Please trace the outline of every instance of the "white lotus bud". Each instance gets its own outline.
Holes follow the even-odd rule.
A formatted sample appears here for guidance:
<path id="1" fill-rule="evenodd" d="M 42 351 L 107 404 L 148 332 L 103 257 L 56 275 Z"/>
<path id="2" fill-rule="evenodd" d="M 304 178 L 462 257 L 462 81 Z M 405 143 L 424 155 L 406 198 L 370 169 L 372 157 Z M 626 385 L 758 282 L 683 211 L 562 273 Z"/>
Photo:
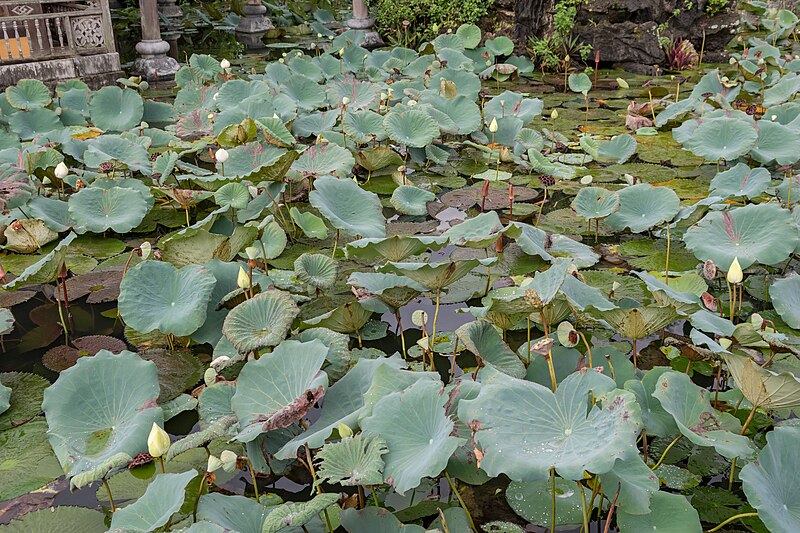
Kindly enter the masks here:
<path id="1" fill-rule="evenodd" d="M 229 157 L 229 153 L 223 148 L 218 149 L 215 154 L 215 158 L 219 163 L 223 163 L 227 161 Z"/>
<path id="2" fill-rule="evenodd" d="M 239 272 L 237 278 L 237 285 L 239 288 L 244 290 L 250 286 L 250 278 L 246 271 L 240 266 Z"/>
<path id="3" fill-rule="evenodd" d="M 229 69 L 231 67 L 231 63 L 226 59 L 222 59 L 220 62 L 220 64 L 221 68 L 225 69 Z"/>
<path id="4" fill-rule="evenodd" d="M 255 260 L 258 256 L 258 252 L 257 248 L 251 246 L 244 249 L 247 256 L 249 260 Z"/>
<path id="5" fill-rule="evenodd" d="M 729 63 L 732 65 L 736 64 L 737 61 L 735 57 L 731 57 L 729 60 Z"/>
<path id="6" fill-rule="evenodd" d="M 380 92 L 380 100 L 383 101 L 387 100 L 388 97 L 386 93 L 382 92 L 381 94 Z"/>
<path id="7" fill-rule="evenodd" d="M 66 177 L 69 173 L 69 169 L 66 164 L 62 160 L 55 168 L 54 173 L 56 178 L 62 179 Z"/>
<path id="8" fill-rule="evenodd" d="M 354 434 L 352 430 L 348 425 L 341 422 L 338 425 L 338 431 L 339 435 L 343 438 L 350 437 Z"/>
<path id="9" fill-rule="evenodd" d="M 157 423 L 153 423 L 151 430 L 147 439 L 148 453 L 153 457 L 161 457 L 166 453 L 169 448 L 171 443 L 169 435 Z"/>
<path id="10" fill-rule="evenodd" d="M 139 247 L 140 252 L 142 260 L 146 260 L 149 256 L 152 250 L 152 246 L 150 242 L 148 241 L 144 241 Z"/>
<path id="11" fill-rule="evenodd" d="M 228 473 L 233 472 L 236 468 L 238 460 L 238 455 L 234 452 L 230 450 L 224 450 L 220 455 L 219 459 L 221 461 L 223 470 Z"/>
<path id="12" fill-rule="evenodd" d="M 216 383 L 217 373 L 213 367 L 208 367 L 204 373 L 203 380 L 206 386 L 210 386 Z"/>
<path id="13" fill-rule="evenodd" d="M 553 109 L 552 113 L 551 111 L 551 118 L 555 120 L 556 119 L 558 118 L 558 112 L 556 109 Z"/>
<path id="14" fill-rule="evenodd" d="M 346 96 L 344 97 L 342 97 L 342 103 L 345 107 L 346 106 L 350 103 L 350 98 Z"/>
<path id="15" fill-rule="evenodd" d="M 345 50 L 342 46 L 342 48 L 340 48 L 339 53 L 340 57 L 342 57 L 345 52 Z"/>
<path id="16" fill-rule="evenodd" d="M 727 273 L 726 278 L 729 283 L 736 284 L 741 283 L 743 279 L 743 272 L 737 257 L 735 257 L 730 266 Z"/>
<path id="17" fill-rule="evenodd" d="M 493 118 L 489 126 L 489 130 L 492 134 L 497 132 L 499 127 L 496 118 Z"/>
<path id="18" fill-rule="evenodd" d="M 223 463 L 219 458 L 211 454 L 208 459 L 207 468 L 207 472 L 211 473 L 223 467 Z"/>
<path id="19" fill-rule="evenodd" d="M 625 180 L 628 185 L 632 185 L 635 183 L 635 179 L 632 175 L 625 173 L 623 176 Z"/>
<path id="20" fill-rule="evenodd" d="M 587 185 L 593 182 L 593 176 L 591 175 L 585 175 L 580 179 L 580 183 L 584 185 Z"/>

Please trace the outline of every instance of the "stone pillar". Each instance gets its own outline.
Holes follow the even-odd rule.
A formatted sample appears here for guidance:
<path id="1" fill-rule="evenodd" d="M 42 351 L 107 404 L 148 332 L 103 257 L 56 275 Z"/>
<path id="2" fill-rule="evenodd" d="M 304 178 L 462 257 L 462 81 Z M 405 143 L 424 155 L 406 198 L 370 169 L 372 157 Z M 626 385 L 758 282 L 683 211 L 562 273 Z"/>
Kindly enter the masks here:
<path id="1" fill-rule="evenodd" d="M 177 61 L 166 54 L 170 51 L 170 45 L 161 38 L 157 0 L 140 0 L 141 25 L 142 29 L 142 39 L 135 47 L 139 55 L 135 60 L 133 69 L 135 74 L 140 76 L 149 81 L 173 79 L 180 67 Z"/>
<path id="2" fill-rule="evenodd" d="M 385 44 L 374 28 L 375 19 L 369 16 L 368 7 L 364 0 L 353 0 L 352 17 L 345 23 L 349 28 L 359 30 L 364 30 L 366 34 L 364 43 L 361 45 L 368 49 L 376 48 Z"/>
<path id="3" fill-rule="evenodd" d="M 259 0 L 249 0 L 243 7 L 244 16 L 242 16 L 236 28 L 236 32 L 251 34 L 256 33 L 264 33 L 274 28 L 274 26 L 268 16 L 266 15 L 267 9 Z"/>
<path id="4" fill-rule="evenodd" d="M 169 18 L 179 18 L 182 16 L 182 12 L 181 8 L 177 4 L 177 0 L 158 0 L 158 11 L 165 16 Z"/>

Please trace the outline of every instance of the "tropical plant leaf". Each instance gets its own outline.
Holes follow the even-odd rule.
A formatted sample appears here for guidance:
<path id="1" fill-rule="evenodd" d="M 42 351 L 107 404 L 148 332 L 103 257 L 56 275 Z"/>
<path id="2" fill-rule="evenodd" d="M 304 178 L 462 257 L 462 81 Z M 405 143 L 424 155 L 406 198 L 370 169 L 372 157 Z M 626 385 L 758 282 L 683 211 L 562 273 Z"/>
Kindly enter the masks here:
<path id="1" fill-rule="evenodd" d="M 318 289 L 327 289 L 332 287 L 336 280 L 337 269 L 335 261 L 327 255 L 319 254 L 303 254 L 295 260 L 294 267 L 295 275 L 299 280 L 312 286 Z"/>
<path id="2" fill-rule="evenodd" d="M 340 484 L 344 486 L 371 485 L 382 484 L 384 463 L 381 457 L 389 451 L 384 440 L 379 436 L 366 437 L 362 432 L 357 435 L 343 438 L 340 442 L 326 444 L 315 456 L 319 462 L 317 473 L 320 480 Z"/>
<path id="3" fill-rule="evenodd" d="M 108 189 L 90 187 L 85 188 L 70 196 L 68 204 L 70 216 L 78 226 L 95 233 L 101 233 L 109 229 L 121 234 L 126 233 L 139 226 L 149 210 L 148 203 L 139 191 L 127 188 L 115 187 Z"/>
<path id="4" fill-rule="evenodd" d="M 139 93 L 132 89 L 109 86 L 100 89 L 94 94 L 89 104 L 89 111 L 92 123 L 97 127 L 103 130 L 120 132 L 128 130 L 139 124 L 142 120 L 144 109 L 144 102 Z"/>
<path id="5" fill-rule="evenodd" d="M 169 520 L 181 507 L 184 501 L 186 486 L 198 475 L 194 469 L 178 474 L 171 474 L 165 473 L 157 475 L 149 485 L 143 496 L 133 503 L 119 509 L 112 514 L 111 528 L 116 529 L 140 531 L 152 531 L 165 525 Z"/>
<path id="6" fill-rule="evenodd" d="M 293 321 L 299 313 L 299 309 L 294 301 L 288 294 L 278 290 L 267 290 L 235 307 L 225 319 L 222 330 L 223 334 L 239 352 L 244 353 L 268 346 L 278 345 L 285 338 Z"/>
<path id="7" fill-rule="evenodd" d="M 643 183 L 624 188 L 619 192 L 620 204 L 619 209 L 604 221 L 615 230 L 622 230 L 628 227 L 634 233 L 640 233 L 654 226 L 670 220 L 677 214 L 680 208 L 680 201 L 676 193 L 667 187 L 655 187 L 649 184 Z"/>
<path id="8" fill-rule="evenodd" d="M 383 124 L 391 140 L 404 146 L 422 148 L 431 143 L 439 134 L 439 128 L 435 120 L 429 115 L 421 110 L 412 109 L 405 111 L 391 111 L 386 114 Z"/>
<path id="9" fill-rule="evenodd" d="M 382 238 L 386 236 L 386 222 L 382 212 L 382 207 L 378 196 L 363 189 L 351 179 L 340 179 L 330 176 L 324 176 L 314 180 L 314 189 L 309 194 L 309 202 L 330 222 L 333 227 L 353 235 Z"/>

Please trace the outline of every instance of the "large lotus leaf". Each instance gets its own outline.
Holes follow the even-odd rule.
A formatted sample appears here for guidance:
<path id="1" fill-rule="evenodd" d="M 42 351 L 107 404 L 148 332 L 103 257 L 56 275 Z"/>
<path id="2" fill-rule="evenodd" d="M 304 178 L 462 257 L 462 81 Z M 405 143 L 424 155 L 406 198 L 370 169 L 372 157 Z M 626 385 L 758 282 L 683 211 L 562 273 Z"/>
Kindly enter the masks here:
<path id="1" fill-rule="evenodd" d="M 506 500 L 515 513 L 529 522 L 538 526 L 547 527 L 552 523 L 552 508 L 553 488 L 550 480 L 522 482 L 514 481 L 509 484 L 505 494 Z M 581 494 L 575 482 L 557 478 L 555 482 L 555 525 L 560 526 L 581 524 L 583 517 L 583 509 L 589 506 L 588 495 L 584 492 L 584 501 L 581 503 Z"/>
<path id="2" fill-rule="evenodd" d="M 608 225 L 614 229 L 620 231 L 629 228 L 634 233 L 640 233 L 654 226 L 670 220 L 677 214 L 680 208 L 680 201 L 678 195 L 671 189 L 667 187 L 655 187 L 647 183 L 643 183 L 624 188 L 619 192 L 620 202 L 619 210 L 614 213 L 605 220 Z"/>
<path id="3" fill-rule="evenodd" d="M 322 87 L 306 76 L 296 74 L 290 76 L 281 82 L 281 92 L 290 98 L 300 109 L 307 110 L 312 110 L 321 107 L 325 104 L 325 92 Z"/>
<path id="4" fill-rule="evenodd" d="M 56 382 L 45 391 L 42 407 L 49 426 L 49 440 L 64 470 L 71 479 L 83 474 L 83 485 L 104 477 L 112 467 L 118 465 L 119 456 L 124 455 L 128 460 L 147 450 L 147 438 L 153 424 L 162 422 L 163 412 L 156 402 L 159 395 L 158 376 L 156 366 L 133 353 L 124 351 L 117 355 L 102 349 L 93 357 L 80 358 L 76 365 L 62 372 Z"/>
<path id="5" fill-rule="evenodd" d="M 328 289 L 332 287 L 336 281 L 337 268 L 336 263 L 331 257 L 323 254 L 308 254 L 306 253 L 297 258 L 294 263 L 294 271 L 295 275 L 299 280 L 312 286 L 318 289 Z"/>
<path id="6" fill-rule="evenodd" d="M 276 533 L 283 530 L 288 527 L 295 528 L 301 527 L 315 519 L 319 520 L 318 515 L 338 502 L 339 495 L 335 493 L 319 493 L 311 500 L 304 502 L 297 503 L 291 502 L 285 503 L 274 508 L 265 519 L 262 531 L 264 533 Z"/>
<path id="7" fill-rule="evenodd" d="M 665 372 L 670 371 L 669 367 L 654 367 L 645 374 L 641 379 L 632 379 L 625 382 L 624 388 L 634 394 L 641 411 L 643 426 L 648 435 L 666 437 L 677 434 L 679 431 L 674 419 L 653 396 L 658 380 Z"/>
<path id="8" fill-rule="evenodd" d="M 320 132 L 330 130 L 336 123 L 339 116 L 339 112 L 334 110 L 312 113 L 298 117 L 292 124 L 292 132 L 299 137 L 310 137 L 319 134 Z"/>
<path id="9" fill-rule="evenodd" d="M 198 520 L 208 521 L 223 527 L 227 531 L 242 533 L 262 533 L 263 522 L 272 509 L 261 504 L 253 499 L 238 495 L 226 496 L 217 492 L 202 495 L 198 503 L 197 514 Z"/>
<path id="10" fill-rule="evenodd" d="M 721 269 L 727 271 L 735 257 L 743 268 L 747 268 L 755 263 L 773 265 L 784 261 L 792 254 L 800 239 L 790 212 L 773 203 L 765 204 L 752 204 L 722 212 L 713 210 L 697 223 L 688 229 L 684 236 L 685 245 L 702 261 L 710 259 Z"/>
<path id="11" fill-rule="evenodd" d="M 304 321 L 304 325 L 324 327 L 340 333 L 354 333 L 359 331 L 367 322 L 373 313 L 365 308 L 357 301 L 351 301 L 339 306 L 328 312 L 313 318 Z"/>
<path id="12" fill-rule="evenodd" d="M 520 378 L 524 377 L 526 371 L 522 362 L 503 340 L 493 325 L 486 321 L 474 321 L 463 325 L 456 330 L 456 334 L 467 349 L 487 363 L 495 367 L 499 370 L 513 377 Z"/>
<path id="13" fill-rule="evenodd" d="M 326 362 L 323 367 L 329 378 L 329 382 L 332 384 L 343 378 L 350 368 L 352 357 L 349 347 L 349 343 L 350 339 L 348 335 L 331 330 L 327 328 L 313 328 L 304 330 L 291 338 L 294 340 L 305 342 L 316 339 L 325 344 L 329 351 L 326 357 Z"/>
<path id="14" fill-rule="evenodd" d="M 742 481 L 742 488 L 749 502 L 759 512 L 759 517 L 771 532 L 789 533 L 800 530 L 800 503 L 796 497 L 800 487 L 800 479 L 797 475 L 797 443 L 800 439 L 800 428 L 788 426 L 776 428 L 767 434 L 767 444 L 760 452 L 756 461 L 744 466 L 739 476 Z"/>
<path id="15" fill-rule="evenodd" d="M 18 111 L 8 117 L 8 124 L 11 130 L 18 135 L 23 140 L 28 140 L 33 138 L 38 135 L 61 129 L 64 127 L 60 120 L 58 115 L 52 110 L 45 108 L 34 108 L 28 111 Z"/>
<path id="16" fill-rule="evenodd" d="M 102 512 L 92 509 L 60 505 L 55 507 L 44 508 L 25 514 L 21 517 L 11 521 L 7 525 L 0 526 L 0 530 L 4 533 L 28 533 L 32 532 L 41 533 L 102 533 L 108 531 L 105 522 L 105 516 Z"/>
<path id="17" fill-rule="evenodd" d="M 95 233 L 101 233 L 109 229 L 121 234 L 127 233 L 140 224 L 149 210 L 147 202 L 140 192 L 133 189 L 117 187 L 106 189 L 89 187 L 82 189 L 69 197 L 69 212 L 71 217 L 77 225 Z"/>
<path id="18" fill-rule="evenodd" d="M 350 533 L 361 533 L 365 532 L 376 533 L 425 533 L 426 529 L 421 526 L 411 524 L 407 525 L 400 522 L 388 509 L 374 506 L 369 506 L 361 510 L 351 508 L 343 510 L 341 514 L 342 526 Z"/>
<path id="19" fill-rule="evenodd" d="M 563 235 L 554 234 L 550 236 L 544 231 L 532 225 L 513 221 L 510 225 L 514 225 L 522 230 L 519 236 L 515 238 L 522 251 L 529 255 L 538 256 L 547 261 L 553 262 L 556 257 L 566 257 L 573 260 L 577 268 L 587 268 L 597 263 L 599 255 L 594 252 L 591 247 L 573 240 Z"/>
<path id="20" fill-rule="evenodd" d="M 800 135 L 795 128 L 765 119 L 757 122 L 758 137 L 751 153 L 752 157 L 757 161 L 766 164 L 788 165 L 796 163 L 800 158 Z"/>
<path id="21" fill-rule="evenodd" d="M 385 441 L 379 436 L 366 437 L 362 432 L 352 437 L 345 437 L 341 441 L 327 444 L 318 452 L 316 457 L 319 461 L 319 466 L 317 472 L 319 478 L 330 483 L 337 483 L 345 486 L 368 485 L 378 485 L 383 483 L 383 476 L 382 472 L 384 465 L 381 456 L 388 452 Z"/>
<path id="22" fill-rule="evenodd" d="M 9 225 L 5 228 L 4 235 L 6 239 L 5 249 L 16 252 L 25 253 L 32 253 L 58 238 L 58 234 L 50 229 L 42 220 L 25 218 Z"/>
<path id="23" fill-rule="evenodd" d="M 238 253 L 249 244 L 253 242 L 257 234 L 257 228 L 250 226 L 237 226 L 233 228 L 232 236 L 219 233 L 212 233 L 207 230 L 196 227 L 191 227 L 169 234 L 161 239 L 158 244 L 162 252 L 162 259 L 169 262 L 178 267 L 208 262 L 214 259 L 229 261 L 235 258 Z M 216 213 L 227 211 L 229 207 L 219 208 Z M 205 222 L 201 221 L 196 226 L 202 226 Z M 214 217 L 214 211 L 210 216 Z"/>
<path id="24" fill-rule="evenodd" d="M 315 177 L 326 175 L 333 175 L 344 177 L 351 173 L 352 167 L 356 164 L 352 154 L 349 150 L 334 143 L 326 142 L 312 145 L 294 162 L 292 169 L 300 173 L 304 176 Z"/>
<path id="25" fill-rule="evenodd" d="M 666 372 L 658 379 L 653 396 L 659 400 L 663 408 L 672 415 L 682 434 L 692 442 L 700 446 L 713 446 L 718 453 L 728 458 L 750 456 L 753 452 L 753 447 L 748 437 L 728 431 L 722 426 L 719 414 L 711 407 L 709 390 L 698 387 L 692 382 L 688 375 L 676 372 Z"/>
<path id="26" fill-rule="evenodd" d="M 730 161 L 738 158 L 749 152 L 754 146 L 758 138 L 758 134 L 753 123 L 739 118 L 722 116 L 714 118 L 704 119 L 700 125 L 695 129 L 685 146 L 695 154 L 708 160 L 715 161 L 722 159 Z"/>
<path id="27" fill-rule="evenodd" d="M 217 205 L 222 206 L 229 206 L 234 209 L 242 209 L 246 208 L 250 201 L 250 194 L 248 188 L 243 183 L 228 183 L 219 188 L 214 194 L 214 200 Z"/>
<path id="28" fill-rule="evenodd" d="M 47 440 L 47 423 L 39 417 L 13 428 L 0 431 L 0 475 L 5 480 L 0 489 L 0 500 L 6 501 L 42 487 L 61 476 L 63 472 Z"/>
<path id="29" fill-rule="evenodd" d="M 165 473 L 157 475 L 149 485 L 144 494 L 135 502 L 114 512 L 112 516 L 111 529 L 117 529 L 141 531 L 152 531 L 159 528 L 167 523 L 174 513 L 180 509 L 184 501 L 186 488 L 190 481 L 198 474 L 194 469 L 178 474 Z"/>
<path id="30" fill-rule="evenodd" d="M 125 137 L 116 135 L 105 135 L 92 139 L 83 155 L 85 165 L 90 168 L 98 168 L 103 163 L 111 161 L 126 165 L 131 170 L 141 172 L 148 175 L 152 172 L 152 168 L 147 151 L 143 146 Z"/>
<path id="31" fill-rule="evenodd" d="M 737 165 L 726 171 L 717 174 L 712 180 L 710 186 L 711 193 L 717 195 L 725 197 L 731 196 L 753 198 L 758 196 L 766 190 L 770 183 L 771 179 L 770 173 L 767 169 L 762 167 L 754 169 L 750 169 L 745 163 L 738 163 Z"/>
<path id="32" fill-rule="evenodd" d="M 328 234 L 328 229 L 324 222 L 321 218 L 310 212 L 301 212 L 294 205 L 290 209 L 290 215 L 292 219 L 307 237 L 318 239 L 325 239 Z"/>
<path id="33" fill-rule="evenodd" d="M 778 373 L 762 367 L 748 356 L 722 353 L 723 358 L 737 385 L 746 399 L 754 406 L 769 409 L 795 408 L 800 406 L 800 381 L 790 372 Z"/>
<path id="34" fill-rule="evenodd" d="M 620 510 L 635 515 L 647 514 L 650 510 L 651 496 L 659 490 L 659 478 L 643 460 L 637 457 L 626 461 L 618 460 L 610 471 L 600 476 L 601 484 L 605 482 L 606 486 L 619 487 L 619 493 L 617 501 Z"/>
<path id="35" fill-rule="evenodd" d="M 299 313 L 299 309 L 293 299 L 287 293 L 277 290 L 269 290 L 259 294 L 235 307 L 225 319 L 222 330 L 223 334 L 240 353 L 245 353 L 265 347 L 278 345 L 286 336 L 293 321 Z"/>
<path id="36" fill-rule="evenodd" d="M 433 193 L 417 187 L 409 185 L 401 185 L 394 189 L 390 200 L 391 204 L 399 214 L 422 216 L 427 215 L 427 203 L 437 199 Z"/>
<path id="37" fill-rule="evenodd" d="M 607 217 L 619 209 L 620 201 L 619 194 L 615 191 L 611 191 L 598 187 L 587 187 L 581 189 L 573 200 L 571 206 L 578 214 L 587 219 L 598 219 Z"/>
<path id="38" fill-rule="evenodd" d="M 496 258 L 489 258 L 481 260 L 473 259 L 450 261 L 445 261 L 434 263 L 390 262 L 385 268 L 389 271 L 404 275 L 432 290 L 441 289 L 457 281 L 467 275 L 476 267 L 480 265 L 487 266 L 496 262 Z"/>
<path id="39" fill-rule="evenodd" d="M 628 134 L 614 136 L 611 140 L 599 143 L 597 155 L 593 156 L 599 161 L 604 162 L 624 163 L 633 156 L 636 151 L 637 143 L 634 137 Z"/>
<path id="40" fill-rule="evenodd" d="M 578 93 L 588 93 L 592 86 L 591 80 L 585 72 L 571 73 L 568 78 L 568 85 L 571 91 Z"/>
<path id="41" fill-rule="evenodd" d="M 129 270 L 120 285 L 119 313 L 128 325 L 140 333 L 147 333 L 155 330 L 180 336 L 189 335 L 197 330 L 205 322 L 208 302 L 216 282 L 213 274 L 200 265 L 189 265 L 177 270 L 171 263 L 147 260 Z"/>
<path id="42" fill-rule="evenodd" d="M 800 329 L 800 276 L 792 275 L 785 278 L 774 281 L 769 288 L 769 294 L 775 309 L 785 323 L 795 329 Z"/>
<path id="43" fill-rule="evenodd" d="M 465 135 L 475 132 L 481 128 L 481 116 L 480 109 L 477 104 L 463 95 L 459 95 L 453 98 L 448 98 L 438 95 L 426 95 L 423 100 L 424 103 L 431 105 L 433 109 L 438 111 L 450 119 L 455 127 L 448 130 L 447 133 Z"/>
<path id="44" fill-rule="evenodd" d="M 606 321 L 612 328 L 625 338 L 637 340 L 642 339 L 660 330 L 678 319 L 679 315 L 674 307 L 666 307 L 648 306 L 633 308 L 619 308 L 606 311 L 590 311 L 591 315 Z"/>
<path id="45" fill-rule="evenodd" d="M 27 110 L 45 107 L 52 101 L 49 90 L 45 84 L 39 80 L 33 79 L 22 79 L 14 86 L 8 87 L 5 92 L 7 102 L 16 109 Z"/>
<path id="46" fill-rule="evenodd" d="M 489 124 L 493 118 L 499 120 L 507 116 L 514 116 L 520 118 L 525 125 L 542 112 L 543 106 L 543 102 L 537 98 L 526 98 L 520 93 L 508 91 L 507 90 L 487 101 L 484 107 L 484 121 Z"/>
<path id="47" fill-rule="evenodd" d="M 364 238 L 349 242 L 345 250 L 348 257 L 370 260 L 381 258 L 391 261 L 397 262 L 413 255 L 418 255 L 426 250 L 437 251 L 446 245 L 448 241 L 447 237 L 438 236 L 394 235 L 386 238 Z"/>
<path id="48" fill-rule="evenodd" d="M 348 112 L 344 114 L 343 121 L 343 125 L 344 133 L 358 143 L 366 143 L 372 141 L 380 141 L 385 140 L 387 135 L 383 126 L 383 117 L 374 111 L 364 110 L 362 111 Z"/>
<path id="49" fill-rule="evenodd" d="M 388 167 L 396 167 L 402 164 L 403 161 L 399 154 L 393 150 L 390 146 L 377 146 L 377 147 L 357 152 L 356 157 L 359 165 L 370 172 Z"/>
<path id="50" fill-rule="evenodd" d="M 296 141 L 287 128 L 282 120 L 277 116 L 260 118 L 256 120 L 256 125 L 259 131 L 264 137 L 266 141 L 280 147 L 288 148 L 294 145 Z"/>
<path id="51" fill-rule="evenodd" d="M 257 257 L 262 257 L 263 253 L 267 253 L 264 259 L 269 260 L 275 259 L 281 255 L 285 249 L 288 242 L 287 235 L 281 226 L 273 219 L 263 227 L 262 234 L 260 241 L 264 248 L 258 245 L 254 245 L 257 251 Z"/>
<path id="52" fill-rule="evenodd" d="M 367 292 L 366 297 L 360 300 L 361 305 L 371 311 L 380 313 L 393 311 L 401 308 L 426 289 L 425 287 L 407 277 L 389 273 L 367 272 L 353 272 L 348 279 L 347 283 L 355 287 L 364 288 Z M 374 306 L 370 308 L 371 296 L 376 296 L 383 305 L 374 302 Z M 389 305 L 388 311 L 384 305 Z"/>
<path id="53" fill-rule="evenodd" d="M 699 533 L 703 531 L 697 510 L 688 502 L 686 496 L 659 491 L 652 494 L 650 502 L 650 512 L 646 514 L 633 514 L 625 512 L 621 507 L 617 519 L 620 532 L 636 532 L 653 531 L 657 533 Z"/>
<path id="54" fill-rule="evenodd" d="M 362 359 L 342 378 L 328 389 L 323 407 L 319 418 L 302 433 L 287 443 L 275 454 L 278 459 L 287 459 L 295 457 L 298 448 L 306 444 L 311 448 L 319 448 L 337 427 L 342 423 L 352 428 L 356 426 L 360 415 L 365 404 L 365 395 L 372 385 L 374 376 L 379 367 L 386 365 L 398 370 L 404 363 L 398 356 L 390 358 Z"/>
<path id="55" fill-rule="evenodd" d="M 109 86 L 100 89 L 93 96 L 89 105 L 90 119 L 95 126 L 106 131 L 126 131 L 139 124 L 142 120 L 144 109 L 144 102 L 139 93 L 132 89 Z"/>
<path id="56" fill-rule="evenodd" d="M 442 235 L 448 237 L 451 243 L 460 246 L 466 246 L 476 248 L 484 248 L 490 244 L 495 242 L 503 234 L 510 232 L 513 238 L 519 231 L 516 226 L 512 226 L 504 227 L 496 211 L 487 211 L 448 228 Z"/>
<path id="57" fill-rule="evenodd" d="M 332 80 L 327 85 L 327 97 L 332 107 L 342 106 L 342 98 L 346 97 L 350 100 L 346 107 L 351 110 L 360 110 L 369 108 L 378 103 L 381 86 L 377 84 L 366 81 L 359 80 L 349 76 L 342 79 L 336 80 Z"/>
<path id="58" fill-rule="evenodd" d="M 200 344 L 205 343 L 216 345 L 222 336 L 222 325 L 230 310 L 226 308 L 217 309 L 218 304 L 228 294 L 237 289 L 237 278 L 240 265 L 233 262 L 228 263 L 215 259 L 203 265 L 214 277 L 216 282 L 207 303 L 206 310 L 206 318 L 201 327 L 191 334 L 192 340 Z"/>
<path id="59" fill-rule="evenodd" d="M 8 372 L 0 374 L 0 383 L 6 388 L 11 388 L 11 395 L 9 399 L 10 406 L 0 415 L 0 431 L 9 429 L 20 425 L 41 413 L 41 406 L 44 390 L 50 385 L 47 380 L 35 374 L 20 372 Z"/>
<path id="60" fill-rule="evenodd" d="M 384 127 L 388 134 L 390 139 L 395 142 L 404 146 L 422 148 L 431 143 L 439 134 L 439 128 L 435 120 L 424 111 L 417 109 L 412 109 L 405 111 L 391 111 L 387 113 L 384 119 Z"/>
<path id="61" fill-rule="evenodd" d="M 229 158 L 224 164 L 217 162 L 217 171 L 227 177 L 257 177 L 267 179 L 262 174 L 274 165 L 279 167 L 283 157 L 288 154 L 294 154 L 294 152 L 288 152 L 284 149 L 269 144 L 258 142 L 251 142 L 228 150 Z M 274 179 L 282 179 L 282 175 Z"/>
<path id="62" fill-rule="evenodd" d="M 53 281 L 60 272 L 64 266 L 69 245 L 76 237 L 75 232 L 70 232 L 60 243 L 41 259 L 24 269 L 22 273 L 12 281 L 2 286 L 2 288 L 8 290 L 27 285 L 46 283 Z"/>
<path id="63" fill-rule="evenodd" d="M 360 422 L 364 432 L 379 435 L 386 441 L 389 451 L 384 460 L 385 464 L 384 473 L 387 482 L 401 495 L 419 485 L 423 477 L 437 476 L 446 466 L 449 458 L 458 446 L 464 443 L 464 439 L 450 436 L 455 423 L 445 415 L 445 407 L 448 397 L 442 393 L 441 384 L 433 381 L 421 380 L 402 392 L 395 392 L 384 397 L 376 403 L 370 416 Z"/>
<path id="64" fill-rule="evenodd" d="M 562 381 L 555 392 L 536 383 L 506 377 L 483 384 L 477 398 L 460 402 L 458 413 L 459 419 L 470 426 L 476 428 L 475 441 L 484 454 L 481 466 L 490 477 L 505 473 L 514 481 L 532 481 L 548 479 L 552 467 L 565 479 L 582 480 L 585 471 L 601 474 L 611 470 L 617 458 L 626 460 L 637 455 L 636 441 L 641 425 L 638 407 L 632 395 L 618 391 L 587 410 L 587 401 L 591 390 L 597 399 L 614 389 L 616 385 L 613 380 L 593 370 L 589 370 L 572 374 Z M 520 418 L 519 412 L 527 412 L 528 416 Z"/>
<path id="65" fill-rule="evenodd" d="M 334 227 L 353 235 L 359 235 L 363 237 L 376 237 L 381 238 L 386 236 L 386 221 L 383 215 L 379 197 L 375 194 L 364 190 L 355 181 L 348 179 L 338 179 L 332 176 L 324 176 L 314 180 L 314 189 L 309 194 L 309 201 Z"/>
<path id="66" fill-rule="evenodd" d="M 239 441 L 247 442 L 252 440 L 260 434 L 287 427 L 303 417 L 313 405 L 323 397 L 328 383 L 327 375 L 320 370 L 329 349 L 319 340 L 304 342 L 289 340 L 280 344 L 272 353 L 247 363 L 238 377 L 236 391 L 231 400 L 232 407 L 239 419 L 242 430 L 236 437 Z"/>

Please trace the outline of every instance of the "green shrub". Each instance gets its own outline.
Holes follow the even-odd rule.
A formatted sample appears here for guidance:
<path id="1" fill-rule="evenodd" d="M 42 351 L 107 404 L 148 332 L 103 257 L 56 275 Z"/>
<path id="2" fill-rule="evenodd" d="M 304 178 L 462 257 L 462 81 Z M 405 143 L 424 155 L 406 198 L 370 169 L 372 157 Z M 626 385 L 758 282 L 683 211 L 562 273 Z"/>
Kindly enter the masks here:
<path id="1" fill-rule="evenodd" d="M 404 0 L 400 2 L 396 0 L 370 0 L 370 12 L 376 19 L 377 26 L 382 35 L 392 44 L 404 46 L 415 47 L 424 41 L 433 39 L 443 30 L 456 28 L 463 23 L 475 23 L 486 14 L 494 0 Z M 403 21 L 408 21 L 408 27 L 404 26 Z"/>

